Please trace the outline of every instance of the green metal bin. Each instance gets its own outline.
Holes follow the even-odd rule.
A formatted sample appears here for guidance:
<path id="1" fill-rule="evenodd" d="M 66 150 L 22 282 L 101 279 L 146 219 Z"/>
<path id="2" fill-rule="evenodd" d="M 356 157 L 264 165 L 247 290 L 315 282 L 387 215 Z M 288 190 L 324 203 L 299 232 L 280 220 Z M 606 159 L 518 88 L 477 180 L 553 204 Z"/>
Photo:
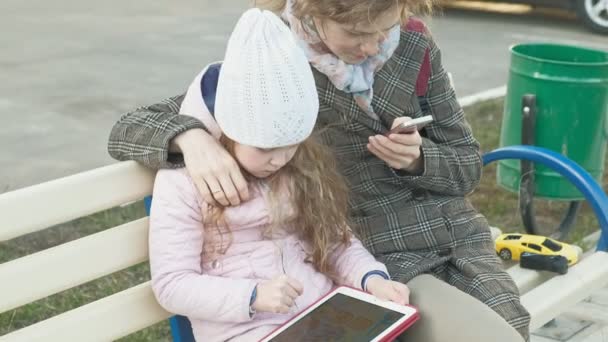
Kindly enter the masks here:
<path id="1" fill-rule="evenodd" d="M 583 167 L 597 180 L 601 182 L 608 134 L 608 52 L 571 46 L 548 44 L 522 44 L 511 47 L 511 63 L 500 140 L 500 146 L 518 145 L 522 143 L 522 99 L 525 94 L 536 95 L 536 124 L 533 132 L 536 146 L 544 147 L 562 154 L 573 160 Z M 535 196 L 555 200 L 574 200 L 583 199 L 582 194 L 572 185 L 558 174 L 538 164 L 535 168 Z M 518 192 L 521 178 L 520 163 L 516 160 L 503 160 L 498 163 L 497 174 L 498 185 L 514 192 Z"/>

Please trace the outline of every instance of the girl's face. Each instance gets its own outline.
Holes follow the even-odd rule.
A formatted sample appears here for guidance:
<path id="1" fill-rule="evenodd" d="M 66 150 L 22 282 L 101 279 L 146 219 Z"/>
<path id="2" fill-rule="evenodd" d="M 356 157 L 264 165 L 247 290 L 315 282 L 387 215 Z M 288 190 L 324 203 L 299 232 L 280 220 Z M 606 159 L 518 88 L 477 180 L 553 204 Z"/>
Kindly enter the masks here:
<path id="1" fill-rule="evenodd" d="M 400 23 L 400 11 L 396 5 L 394 8 L 381 15 L 372 23 L 368 22 L 356 24 L 343 24 L 330 20 L 321 20 L 314 19 L 314 23 L 318 30 L 321 39 L 329 50 L 340 59 L 346 63 L 351 64 L 359 64 L 369 57 L 377 55 L 380 51 L 379 46 L 385 39 L 391 29 Z"/>
<path id="2" fill-rule="evenodd" d="M 293 157 L 299 145 L 298 144 L 290 146 L 270 149 L 263 149 L 247 145 L 235 143 L 234 150 L 235 157 L 241 166 L 248 172 L 255 177 L 260 178 L 264 178 L 268 177 L 276 172 L 289 162 Z"/>

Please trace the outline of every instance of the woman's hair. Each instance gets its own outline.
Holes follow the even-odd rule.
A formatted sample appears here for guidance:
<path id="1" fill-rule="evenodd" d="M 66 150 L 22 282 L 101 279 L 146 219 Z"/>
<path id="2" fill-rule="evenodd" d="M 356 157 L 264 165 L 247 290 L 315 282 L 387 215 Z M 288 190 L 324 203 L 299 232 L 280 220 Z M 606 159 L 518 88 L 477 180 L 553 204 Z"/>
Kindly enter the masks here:
<path id="1" fill-rule="evenodd" d="M 396 6 L 401 10 L 401 18 L 403 23 L 407 22 L 408 17 L 413 14 L 416 15 L 428 14 L 432 13 L 434 0 L 294 0 L 293 11 L 294 16 L 299 19 L 304 21 L 308 18 L 313 17 L 322 20 L 327 19 L 335 21 L 342 24 L 350 23 L 354 24 L 365 21 L 372 23 L 382 14 Z M 279 13 L 283 10 L 286 4 L 286 0 L 254 0 L 254 6 Z"/>
<path id="2" fill-rule="evenodd" d="M 335 273 L 330 264 L 330 255 L 338 250 L 348 247 L 352 234 L 348 222 L 348 188 L 344 179 L 337 169 L 336 160 L 332 152 L 313 137 L 309 138 L 300 144 L 292 159 L 278 171 L 267 179 L 258 179 L 241 169 L 251 187 L 265 182 L 269 189 L 271 224 L 265 234 L 271 234 L 275 226 L 289 227 L 307 245 L 308 261 L 319 271 L 335 279 Z M 224 253 L 232 241 L 231 230 L 224 217 L 225 207 L 211 207 L 211 213 L 205 221 L 206 233 L 215 230 L 223 241 L 227 235 L 227 242 L 210 242 L 211 247 L 205 247 L 204 253 L 216 253 L 219 246 L 219 253 Z M 220 141 L 230 154 L 234 155 L 235 142 L 222 135 Z"/>

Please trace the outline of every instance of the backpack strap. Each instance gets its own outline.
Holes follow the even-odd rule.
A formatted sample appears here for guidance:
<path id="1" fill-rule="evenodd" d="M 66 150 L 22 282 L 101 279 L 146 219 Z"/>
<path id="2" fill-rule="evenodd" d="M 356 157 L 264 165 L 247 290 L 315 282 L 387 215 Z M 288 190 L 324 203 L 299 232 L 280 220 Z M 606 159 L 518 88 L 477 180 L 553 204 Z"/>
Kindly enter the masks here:
<path id="1" fill-rule="evenodd" d="M 428 89 L 428 85 L 431 73 L 430 51 L 428 46 L 425 51 L 424 57 L 421 66 L 417 79 L 415 88 L 417 97 L 424 96 Z M 403 28 L 407 31 L 411 31 L 421 33 L 425 35 L 429 33 L 427 28 L 423 21 L 412 16 L 408 21 Z"/>

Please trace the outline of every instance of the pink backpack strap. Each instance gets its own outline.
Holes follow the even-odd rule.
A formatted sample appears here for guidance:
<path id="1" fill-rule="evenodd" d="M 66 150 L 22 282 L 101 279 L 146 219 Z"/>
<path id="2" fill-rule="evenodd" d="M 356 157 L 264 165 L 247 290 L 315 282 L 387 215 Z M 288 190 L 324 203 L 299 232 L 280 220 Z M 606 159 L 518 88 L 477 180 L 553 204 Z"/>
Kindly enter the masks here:
<path id="1" fill-rule="evenodd" d="M 417 96 L 424 96 L 428 89 L 428 85 L 431 73 L 431 69 L 430 54 L 429 48 L 427 48 L 425 52 L 421 67 L 417 78 L 415 90 Z M 429 34 L 425 24 L 420 20 L 411 16 L 408 21 L 404 27 L 406 31 L 411 31 L 418 32 L 424 34 Z"/>

